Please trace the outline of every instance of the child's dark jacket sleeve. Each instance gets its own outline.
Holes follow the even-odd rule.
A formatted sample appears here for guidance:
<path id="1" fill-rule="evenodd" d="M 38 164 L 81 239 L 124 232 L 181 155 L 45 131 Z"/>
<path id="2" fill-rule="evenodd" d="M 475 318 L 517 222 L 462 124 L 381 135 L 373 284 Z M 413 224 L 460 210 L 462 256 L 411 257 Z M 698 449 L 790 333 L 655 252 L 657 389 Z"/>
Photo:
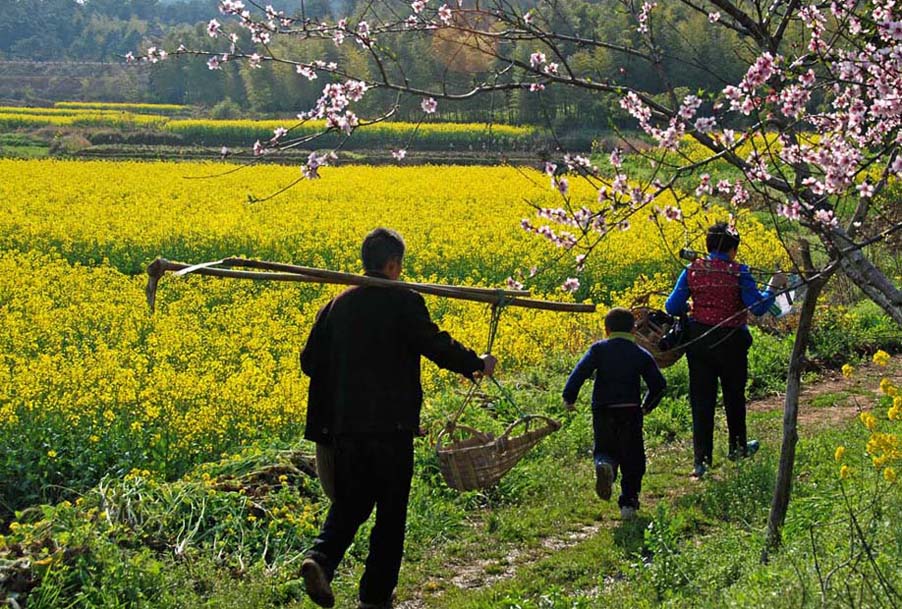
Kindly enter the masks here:
<path id="1" fill-rule="evenodd" d="M 566 403 L 571 404 L 575 403 L 581 388 L 585 381 L 592 375 L 596 368 L 593 345 L 584 355 L 577 364 L 569 376 L 563 391 L 563 398 Z"/>
<path id="2" fill-rule="evenodd" d="M 659 403 L 663 397 L 666 386 L 666 381 L 653 357 L 647 353 L 646 362 L 641 371 L 641 375 L 645 382 L 648 390 L 643 399 L 642 408 L 643 412 L 647 413 L 653 410 Z"/>

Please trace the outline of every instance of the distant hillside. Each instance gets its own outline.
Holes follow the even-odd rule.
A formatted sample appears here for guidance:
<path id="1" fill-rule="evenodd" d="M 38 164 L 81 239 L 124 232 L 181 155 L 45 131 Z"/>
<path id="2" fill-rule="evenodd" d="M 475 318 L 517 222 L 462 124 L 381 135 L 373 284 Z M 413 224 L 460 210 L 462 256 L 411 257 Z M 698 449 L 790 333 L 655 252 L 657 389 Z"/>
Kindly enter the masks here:
<path id="1" fill-rule="evenodd" d="M 70 0 L 0 0 L 3 17 L 0 21 L 0 59 L 9 59 L 39 61 L 83 60 L 94 61 L 110 61 L 147 44 L 158 42 L 180 28 L 185 29 L 218 16 L 218 0 L 87 0 L 83 5 Z M 345 0 L 306 0 L 304 5 L 307 16 L 319 19 L 349 4 Z M 284 0 L 271 0 L 271 5 L 292 15 L 299 10 L 301 3 Z"/>

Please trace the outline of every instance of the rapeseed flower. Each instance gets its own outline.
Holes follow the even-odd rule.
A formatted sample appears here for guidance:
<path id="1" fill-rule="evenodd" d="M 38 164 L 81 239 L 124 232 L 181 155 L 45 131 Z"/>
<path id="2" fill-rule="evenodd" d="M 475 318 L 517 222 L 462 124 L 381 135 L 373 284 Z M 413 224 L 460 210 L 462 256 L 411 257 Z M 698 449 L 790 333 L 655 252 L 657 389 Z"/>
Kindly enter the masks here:
<path id="1" fill-rule="evenodd" d="M 902 395 L 898 395 L 893 398 L 892 406 L 888 409 L 887 416 L 889 420 L 898 420 L 902 419 Z"/>
<path id="2" fill-rule="evenodd" d="M 876 429 L 877 425 L 877 420 L 875 416 L 869 412 L 862 412 L 859 417 L 864 426 L 870 431 L 872 432 Z"/>
<path id="3" fill-rule="evenodd" d="M 872 461 L 875 467 L 880 468 L 892 462 L 902 459 L 902 443 L 896 434 L 881 432 L 873 432 L 868 441 L 866 447 L 867 453 L 871 455 Z"/>
<path id="4" fill-rule="evenodd" d="M 878 350 L 873 356 L 872 361 L 879 366 L 883 367 L 888 365 L 891 358 L 889 354 L 882 350 Z"/>

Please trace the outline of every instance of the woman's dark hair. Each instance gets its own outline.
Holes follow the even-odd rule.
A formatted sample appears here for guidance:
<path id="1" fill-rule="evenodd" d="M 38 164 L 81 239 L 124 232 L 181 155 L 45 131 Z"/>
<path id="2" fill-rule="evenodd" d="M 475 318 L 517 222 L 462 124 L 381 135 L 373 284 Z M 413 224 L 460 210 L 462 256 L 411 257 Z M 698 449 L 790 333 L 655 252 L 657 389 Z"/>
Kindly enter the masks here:
<path id="1" fill-rule="evenodd" d="M 709 253 L 727 253 L 731 250 L 738 247 L 740 243 L 740 237 L 738 232 L 733 229 L 725 222 L 718 222 L 709 228 L 707 233 L 706 242 L 707 248 Z"/>
<path id="2" fill-rule="evenodd" d="M 631 332 L 635 324 L 635 318 L 632 312 L 624 308 L 614 308 L 609 311 L 605 317 L 605 327 L 608 332 Z"/>
<path id="3" fill-rule="evenodd" d="M 389 261 L 393 259 L 402 260 L 405 252 L 405 244 L 402 238 L 396 231 L 385 228 L 376 228 L 365 237 L 361 250 L 361 257 L 363 265 L 365 271 L 381 271 Z"/>

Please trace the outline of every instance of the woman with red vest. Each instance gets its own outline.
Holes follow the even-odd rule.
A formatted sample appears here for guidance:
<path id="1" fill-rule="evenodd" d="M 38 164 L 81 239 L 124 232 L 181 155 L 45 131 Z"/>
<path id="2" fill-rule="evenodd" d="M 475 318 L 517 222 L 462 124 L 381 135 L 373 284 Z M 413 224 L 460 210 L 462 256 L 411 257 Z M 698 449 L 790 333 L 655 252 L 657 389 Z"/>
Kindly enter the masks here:
<path id="1" fill-rule="evenodd" d="M 733 460 L 754 454 L 760 446 L 756 440 L 748 441 L 746 427 L 746 399 L 745 390 L 748 374 L 748 350 L 753 340 L 747 326 L 748 311 L 758 316 L 766 313 L 773 302 L 776 288 L 786 282 L 782 272 L 773 276 L 766 291 L 760 292 L 747 266 L 735 262 L 740 239 L 739 233 L 722 221 L 709 228 L 706 240 L 709 257 L 696 259 L 681 274 L 665 305 L 666 311 L 672 315 L 689 314 L 687 358 L 689 366 L 689 387 L 693 426 L 694 462 L 693 478 L 701 478 L 712 464 L 714 418 L 719 380 L 723 393 L 729 439 L 729 458 Z"/>

